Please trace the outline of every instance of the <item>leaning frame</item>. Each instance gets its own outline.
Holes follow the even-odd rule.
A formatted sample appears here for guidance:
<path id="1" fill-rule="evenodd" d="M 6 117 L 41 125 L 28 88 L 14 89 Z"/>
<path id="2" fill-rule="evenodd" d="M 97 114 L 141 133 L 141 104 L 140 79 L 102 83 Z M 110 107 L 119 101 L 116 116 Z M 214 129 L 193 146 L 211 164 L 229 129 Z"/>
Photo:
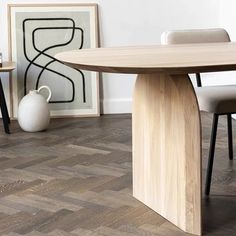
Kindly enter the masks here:
<path id="1" fill-rule="evenodd" d="M 98 8 L 97 4 L 8 4 L 9 34 L 9 50 L 10 60 L 16 61 L 17 67 L 12 76 L 11 85 L 11 102 L 13 118 L 17 117 L 18 104 L 21 98 L 31 90 L 37 89 L 42 85 L 48 85 L 52 90 L 53 96 L 49 105 L 52 117 L 77 116 L 97 116 L 100 114 L 99 103 L 99 74 L 95 72 L 90 72 L 72 69 L 54 58 L 54 55 L 59 52 L 71 50 L 77 50 L 85 48 L 94 48 L 98 47 Z"/>

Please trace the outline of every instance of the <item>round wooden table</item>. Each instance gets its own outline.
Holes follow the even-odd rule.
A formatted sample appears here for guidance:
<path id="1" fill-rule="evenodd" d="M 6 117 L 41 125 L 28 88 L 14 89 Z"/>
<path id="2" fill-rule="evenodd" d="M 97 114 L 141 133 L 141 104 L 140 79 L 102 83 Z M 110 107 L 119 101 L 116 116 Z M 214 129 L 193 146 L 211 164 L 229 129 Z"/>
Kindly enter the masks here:
<path id="1" fill-rule="evenodd" d="M 2 115 L 4 127 L 5 133 L 10 133 L 9 127 L 10 119 L 9 114 L 6 103 L 5 96 L 1 80 L 1 76 L 0 79 L 0 104 Z M 3 62 L 1 67 L 0 65 L 0 72 L 10 72 L 15 69 L 15 63 L 13 62 Z"/>
<path id="2" fill-rule="evenodd" d="M 194 89 L 187 73 L 194 73 L 232 70 L 236 70 L 236 43 L 211 43 L 213 44 L 164 45 L 135 47 L 104 48 L 76 50 L 57 54 L 56 58 L 74 68 L 94 71 L 116 73 L 133 73 L 138 74 L 134 90 L 132 123 L 133 127 L 133 195 L 140 201 L 186 232 L 198 235 L 202 235 L 201 216 L 201 128 L 199 108 Z"/>

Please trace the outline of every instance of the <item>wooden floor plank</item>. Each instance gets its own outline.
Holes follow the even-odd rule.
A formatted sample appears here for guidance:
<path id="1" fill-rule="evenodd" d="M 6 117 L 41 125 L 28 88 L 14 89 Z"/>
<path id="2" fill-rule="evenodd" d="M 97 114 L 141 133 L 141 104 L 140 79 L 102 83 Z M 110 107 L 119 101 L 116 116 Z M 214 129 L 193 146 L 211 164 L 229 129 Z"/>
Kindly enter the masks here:
<path id="1" fill-rule="evenodd" d="M 24 133 L 14 120 L 11 124 L 11 136 L 0 131 L 0 235 L 11 236 L 18 236 L 25 235 L 32 236 L 59 235 L 100 236 L 104 235 L 135 236 L 143 235 L 148 236 L 189 236 L 132 197 L 132 164 L 131 141 L 131 115 L 107 115 L 97 118 L 59 119 L 52 120 L 49 128 L 46 132 L 32 133 Z M 228 161 L 226 120 L 223 116 L 219 121 L 219 130 L 217 138 L 216 153 L 213 174 L 211 197 L 207 199 L 203 198 L 203 224 L 204 236 L 236 236 L 236 174 L 235 161 Z M 212 117 L 203 112 L 202 116 L 203 132 L 203 179 L 205 175 Z M 233 121 L 233 129 L 236 130 L 236 122 Z M 0 129 L 4 128 L 0 121 Z M 233 144 L 236 145 L 236 137 Z"/>

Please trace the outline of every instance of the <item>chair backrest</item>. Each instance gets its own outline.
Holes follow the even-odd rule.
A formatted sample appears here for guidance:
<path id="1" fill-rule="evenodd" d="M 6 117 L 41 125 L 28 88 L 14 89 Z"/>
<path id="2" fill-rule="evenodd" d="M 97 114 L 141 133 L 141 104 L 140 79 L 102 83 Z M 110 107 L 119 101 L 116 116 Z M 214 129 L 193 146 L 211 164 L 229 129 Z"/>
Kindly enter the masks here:
<path id="1" fill-rule="evenodd" d="M 217 28 L 213 29 L 202 29 L 182 30 L 177 30 L 167 31 L 162 34 L 161 39 L 161 43 L 164 44 L 170 45 L 171 44 L 182 44 L 203 43 L 209 43 L 226 42 L 230 42 L 230 38 L 226 30 L 225 30 L 221 28 Z M 197 84 L 198 87 L 201 87 L 201 81 L 200 74 L 196 74 Z"/>
<path id="2" fill-rule="evenodd" d="M 167 31 L 162 34 L 161 39 L 163 44 L 181 44 L 200 43 L 209 43 L 226 42 L 230 42 L 230 38 L 226 30 L 225 30 L 221 28 L 217 28 L 215 29 L 203 29 L 183 30 L 177 30 Z"/>

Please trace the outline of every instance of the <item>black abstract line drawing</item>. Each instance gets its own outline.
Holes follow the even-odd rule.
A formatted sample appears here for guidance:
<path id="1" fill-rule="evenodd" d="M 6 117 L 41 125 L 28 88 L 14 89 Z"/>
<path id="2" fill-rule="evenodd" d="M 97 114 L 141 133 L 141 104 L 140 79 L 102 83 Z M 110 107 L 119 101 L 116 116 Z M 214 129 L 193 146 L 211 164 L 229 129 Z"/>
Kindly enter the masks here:
<path id="1" fill-rule="evenodd" d="M 38 89 L 39 83 L 41 78 L 44 71 L 48 71 L 62 77 L 71 83 L 72 89 L 72 95 L 70 100 L 64 100 L 50 101 L 50 103 L 69 103 L 74 101 L 75 97 L 75 86 L 73 80 L 67 76 L 48 67 L 54 63 L 58 63 L 64 65 L 64 64 L 49 54 L 49 50 L 59 47 L 63 47 L 68 45 L 74 40 L 75 36 L 75 31 L 77 30 L 81 32 L 81 42 L 77 49 L 82 49 L 84 42 L 84 32 L 82 28 L 75 26 L 75 21 L 71 18 L 25 18 L 22 24 L 23 32 L 23 49 L 24 55 L 26 59 L 29 63 L 25 71 L 24 76 L 24 96 L 27 92 L 27 82 L 29 69 L 33 65 L 41 69 L 37 77 L 35 89 Z M 67 42 L 55 44 L 40 50 L 36 45 L 35 41 L 36 39 L 36 32 L 48 30 L 56 30 L 54 29 L 61 30 L 59 29 L 66 30 L 64 29 L 71 30 L 71 36 Z M 30 59 L 27 53 L 26 46 L 27 48 L 26 41 L 26 36 L 28 33 L 26 30 L 26 23 L 32 21 L 70 21 L 72 24 L 72 26 L 63 27 L 58 26 L 54 27 L 39 27 L 35 28 L 31 34 L 32 38 L 32 45 L 35 50 L 38 54 L 32 59 Z M 78 69 L 74 69 L 81 75 L 82 81 L 82 85 L 83 101 L 85 104 L 86 100 L 85 81 L 85 77 L 82 71 Z M 41 65 L 35 61 L 42 56 L 46 57 L 51 60 L 44 65 Z"/>

